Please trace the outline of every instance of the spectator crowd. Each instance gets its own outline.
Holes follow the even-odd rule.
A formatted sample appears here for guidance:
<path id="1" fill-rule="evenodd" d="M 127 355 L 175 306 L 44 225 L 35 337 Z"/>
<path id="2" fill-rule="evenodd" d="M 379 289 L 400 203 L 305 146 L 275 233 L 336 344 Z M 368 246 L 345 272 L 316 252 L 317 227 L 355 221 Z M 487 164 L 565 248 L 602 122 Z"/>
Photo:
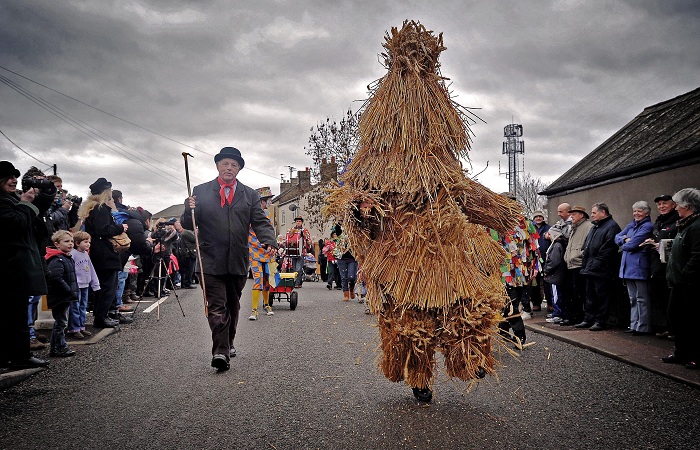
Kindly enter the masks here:
<path id="1" fill-rule="evenodd" d="M 122 193 L 103 177 L 89 185 L 90 195 L 85 199 L 67 194 L 59 176 L 47 176 L 33 166 L 22 178 L 11 162 L 0 160 L 0 276 L 4 277 L 5 301 L 1 322 L 0 368 L 45 367 L 49 362 L 34 355 L 31 351 L 45 348 L 34 329 L 39 302 L 44 294 L 55 318 L 48 353 L 55 358 L 74 355 L 65 338 L 84 339 L 92 334 L 86 327 L 87 311 L 92 311 L 94 328 L 114 328 L 134 320 L 127 314 L 139 298 L 167 296 L 169 289 L 196 288 L 197 247 L 194 232 L 184 229 L 177 218 L 152 220 L 152 214 L 140 207 L 126 207 Z M 546 302 L 549 324 L 599 331 L 608 328 L 611 307 L 621 286 L 625 286 L 630 307 L 628 332 L 634 336 L 654 334 L 675 340 L 676 350 L 662 361 L 683 364 L 689 369 L 697 369 L 700 361 L 700 343 L 691 322 L 697 296 L 691 281 L 700 277 L 700 190 L 686 187 L 673 195 L 663 194 L 654 199 L 658 215 L 652 223 L 650 204 L 640 200 L 631 205 L 631 220 L 622 228 L 613 218 L 606 203 L 594 203 L 591 208 L 563 203 L 557 207 L 558 220 L 550 226 L 543 211 L 536 211 L 531 218 L 520 217 L 518 228 L 503 236 L 491 233 L 508 255 L 501 269 L 508 301 L 502 312 L 501 334 L 522 346 L 526 340 L 524 322 Z M 328 238 L 318 243 L 322 278 L 329 288 L 340 287 L 345 301 L 355 298 L 356 282 L 364 302 L 364 282 L 346 238 L 338 224 Z M 301 288 L 304 278 L 304 257 L 314 244 L 300 217 L 284 239 L 287 248 L 295 235 L 299 254 L 290 263 L 298 274 L 294 288 Z M 257 260 L 261 269 L 253 296 L 251 321 L 257 318 L 258 301 L 261 296 L 268 315 L 267 293 L 262 278 L 267 260 Z M 260 192 L 264 208 L 272 193 Z"/>

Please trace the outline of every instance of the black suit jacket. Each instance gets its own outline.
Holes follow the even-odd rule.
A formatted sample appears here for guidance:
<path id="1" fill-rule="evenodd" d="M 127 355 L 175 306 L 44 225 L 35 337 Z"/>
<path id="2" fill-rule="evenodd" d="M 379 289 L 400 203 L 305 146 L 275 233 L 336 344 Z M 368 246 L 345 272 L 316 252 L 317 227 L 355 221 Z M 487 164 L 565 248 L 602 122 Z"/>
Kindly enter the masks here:
<path id="1" fill-rule="evenodd" d="M 261 243 L 277 247 L 275 231 L 261 208 L 259 195 L 256 191 L 238 181 L 236 187 L 232 203 L 221 206 L 219 182 L 216 180 L 196 186 L 192 193 L 196 198 L 195 218 L 197 227 L 204 274 L 219 275 L 247 275 L 249 267 L 248 248 L 248 230 L 252 227 Z M 194 230 L 189 204 L 187 199 L 181 221 L 184 228 Z M 196 271 L 200 271 L 198 265 Z"/>

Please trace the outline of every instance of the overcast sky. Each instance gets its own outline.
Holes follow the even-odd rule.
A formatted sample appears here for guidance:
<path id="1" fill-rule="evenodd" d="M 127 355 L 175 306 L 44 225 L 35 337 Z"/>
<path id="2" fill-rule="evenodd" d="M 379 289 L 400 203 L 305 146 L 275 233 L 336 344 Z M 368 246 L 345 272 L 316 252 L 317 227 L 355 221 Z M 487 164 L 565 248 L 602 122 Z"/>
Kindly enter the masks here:
<path id="1" fill-rule="evenodd" d="M 238 178 L 253 188 L 268 185 L 278 194 L 280 174 L 289 175 L 288 164 L 301 169 L 312 164 L 305 151 L 311 127 L 328 116 L 339 119 L 348 108 L 356 111 L 367 96 L 367 85 L 385 74 L 379 58 L 385 32 L 405 19 L 418 20 L 429 29 L 443 33 L 446 49 L 441 58 L 443 75 L 451 79 L 451 88 L 460 104 L 481 109 L 478 113 L 488 124 L 476 123 L 471 158 L 474 173 L 489 168 L 477 178 L 494 191 L 507 190 L 507 180 L 498 173 L 498 162 L 505 171 L 508 163 L 501 153 L 504 126 L 512 122 L 524 125 L 525 171 L 550 183 L 647 107 L 700 87 L 700 1 L 653 1 L 483 1 L 311 1 L 209 1 L 3 0 L 0 4 L 0 67 L 5 83 L 0 83 L 0 130 L 37 161 L 24 154 L 0 134 L 0 158 L 12 161 L 22 173 L 32 165 L 56 164 L 68 191 L 85 197 L 89 184 L 102 175 L 123 191 L 126 205 L 141 205 L 154 213 L 187 197 L 182 151 L 193 153 L 190 169 L 193 185 L 216 177 L 212 156 L 223 146 L 239 147 L 247 163 Z M 5 69 L 132 123 L 125 122 L 42 87 Z M 65 122 L 66 116 L 78 122 L 80 130 Z"/>

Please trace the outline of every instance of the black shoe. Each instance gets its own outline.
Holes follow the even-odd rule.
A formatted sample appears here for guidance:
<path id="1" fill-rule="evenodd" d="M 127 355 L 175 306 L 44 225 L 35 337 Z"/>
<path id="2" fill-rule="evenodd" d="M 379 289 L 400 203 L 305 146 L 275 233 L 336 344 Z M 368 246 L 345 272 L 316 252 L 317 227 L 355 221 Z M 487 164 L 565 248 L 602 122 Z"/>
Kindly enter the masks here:
<path id="1" fill-rule="evenodd" d="M 55 350 L 51 350 L 49 354 L 49 356 L 56 357 L 69 357 L 74 356 L 76 352 L 68 347 L 64 347 Z"/>
<path id="2" fill-rule="evenodd" d="M 565 319 L 560 322 L 559 323 L 560 326 L 571 326 L 575 325 L 570 321 L 571 320 Z"/>
<path id="3" fill-rule="evenodd" d="M 696 370 L 700 369 L 700 364 L 694 361 L 691 361 L 686 364 L 685 363 L 685 368 L 692 370 Z"/>
<path id="4" fill-rule="evenodd" d="M 416 399 L 420 401 L 428 403 L 431 402 L 432 398 L 432 392 L 429 387 L 424 388 L 420 388 L 414 387 L 413 389 L 412 387 L 413 394 Z"/>
<path id="5" fill-rule="evenodd" d="M 661 358 L 662 362 L 669 364 L 685 364 L 689 362 L 686 359 L 677 357 L 675 354 L 671 354 L 670 356 L 664 357 Z"/>
<path id="6" fill-rule="evenodd" d="M 332 286 L 330 285 L 328 285 L 326 286 L 328 290 L 332 290 Z"/>
<path id="7" fill-rule="evenodd" d="M 591 331 L 601 331 L 606 329 L 606 326 L 602 324 L 598 323 L 596 323 L 588 329 Z"/>
<path id="8" fill-rule="evenodd" d="M 41 359 L 34 356 L 30 356 L 29 358 L 23 360 L 15 361 L 11 361 L 8 366 L 13 369 L 19 369 L 34 368 L 47 367 L 51 363 L 47 360 Z"/>
<path id="9" fill-rule="evenodd" d="M 197 286 L 195 285 L 190 285 L 188 286 L 184 287 L 187 289 L 197 289 Z"/>
<path id="10" fill-rule="evenodd" d="M 478 369 L 475 373 L 475 377 L 478 379 L 482 379 L 485 378 L 486 374 L 486 370 L 482 367 L 478 367 Z"/>
<path id="11" fill-rule="evenodd" d="M 134 320 L 133 317 L 127 316 L 120 314 L 118 316 L 118 323 L 121 324 L 129 324 L 133 323 Z"/>
<path id="12" fill-rule="evenodd" d="M 234 346 L 232 344 L 231 348 L 230 346 L 229 357 L 232 358 L 236 356 L 237 354 L 237 352 Z"/>
<path id="13" fill-rule="evenodd" d="M 107 318 L 103 320 L 95 319 L 94 322 L 93 326 L 96 328 L 118 328 L 119 326 L 119 322 L 120 321 L 109 318 Z"/>
<path id="14" fill-rule="evenodd" d="M 218 372 L 229 370 L 230 366 L 229 361 L 227 360 L 225 355 L 221 354 L 217 354 L 212 357 L 211 366 L 217 369 Z"/>
<path id="15" fill-rule="evenodd" d="M 593 324 L 589 322 L 583 321 L 573 326 L 576 328 L 590 328 Z"/>

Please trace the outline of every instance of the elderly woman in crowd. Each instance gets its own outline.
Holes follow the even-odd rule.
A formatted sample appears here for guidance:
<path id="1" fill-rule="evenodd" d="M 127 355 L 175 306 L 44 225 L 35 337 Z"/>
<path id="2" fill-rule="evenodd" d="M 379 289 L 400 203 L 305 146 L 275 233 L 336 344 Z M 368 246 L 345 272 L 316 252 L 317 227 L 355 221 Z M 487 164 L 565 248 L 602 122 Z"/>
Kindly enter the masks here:
<path id="1" fill-rule="evenodd" d="M 112 197 L 112 184 L 104 178 L 99 178 L 89 187 L 91 194 L 81 207 L 79 211 L 79 217 L 84 220 L 85 231 L 89 233 L 92 239 L 90 256 L 101 286 L 94 308 L 94 327 L 99 328 L 117 328 L 120 320 L 107 317 L 113 302 L 116 307 L 116 296 L 118 281 L 118 274 L 123 268 L 119 255 L 114 249 L 109 239 L 128 230 L 128 224 L 117 224 L 111 212 L 116 206 Z"/>
<path id="2" fill-rule="evenodd" d="M 622 249 L 622 258 L 619 273 L 619 277 L 624 280 L 627 288 L 631 307 L 629 332 L 635 335 L 649 334 L 651 330 L 649 283 L 651 268 L 651 256 L 649 246 L 643 245 L 646 240 L 652 237 L 653 227 L 650 217 L 650 207 L 646 201 L 638 201 L 632 205 L 633 219 L 622 231 L 615 236 L 615 243 Z"/>
<path id="3" fill-rule="evenodd" d="M 700 190 L 693 188 L 686 188 L 677 192 L 673 197 L 680 219 L 677 226 L 678 232 L 673 242 L 671 254 L 667 267 L 666 275 L 671 291 L 669 307 L 669 317 L 676 334 L 675 341 L 675 350 L 673 354 L 663 358 L 663 362 L 685 364 L 686 368 L 696 370 L 700 367 L 700 335 L 697 331 L 697 319 L 695 315 L 698 309 L 697 282 L 700 278 Z"/>

